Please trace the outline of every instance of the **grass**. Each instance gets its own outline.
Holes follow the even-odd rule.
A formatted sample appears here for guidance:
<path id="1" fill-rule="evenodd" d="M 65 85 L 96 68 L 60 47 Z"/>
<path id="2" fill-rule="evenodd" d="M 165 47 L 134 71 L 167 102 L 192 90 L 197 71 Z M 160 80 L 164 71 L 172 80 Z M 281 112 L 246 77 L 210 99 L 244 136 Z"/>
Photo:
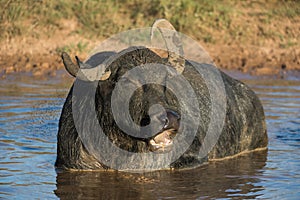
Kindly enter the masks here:
<path id="1" fill-rule="evenodd" d="M 71 43 L 71 44 L 60 47 L 58 47 L 55 51 L 59 54 L 63 53 L 61 52 L 66 52 L 70 53 L 71 52 L 75 52 L 82 53 L 88 50 L 88 43 L 78 42 L 77 44 Z"/>
<path id="2" fill-rule="evenodd" d="M 257 32 L 261 32 L 261 29 L 256 30 L 255 24 L 260 24 L 264 26 L 264 30 L 269 29 L 268 33 L 264 32 L 263 37 L 267 39 L 277 40 L 281 41 L 280 34 L 272 34 L 277 29 L 269 25 L 286 20 L 292 20 L 300 16 L 300 1 L 292 1 L 277 0 L 269 1 L 265 0 L 259 1 L 201 0 L 196 1 L 184 0 L 175 1 L 167 0 L 154 0 L 148 3 L 138 0 L 112 0 L 108 1 L 104 0 L 75 1 L 69 0 L 51 0 L 47 1 L 39 0 L 26 0 L 22 1 L 10 0 L 0 0 L 0 40 L 5 40 L 20 36 L 25 37 L 31 36 L 38 37 L 46 31 L 48 37 L 52 37 L 52 32 L 62 28 L 60 24 L 60 20 L 70 19 L 75 20 L 78 24 L 75 34 L 79 34 L 89 38 L 98 37 L 106 38 L 112 34 L 132 28 L 150 26 L 153 21 L 158 18 L 165 18 L 169 19 L 176 29 L 184 33 L 207 43 L 217 43 L 225 38 L 239 42 L 247 42 L 248 39 L 254 37 Z M 288 41 L 292 41 L 299 36 L 294 34 L 286 36 L 285 46 L 290 46 Z M 78 49 L 84 49 L 84 45 L 81 43 Z"/>

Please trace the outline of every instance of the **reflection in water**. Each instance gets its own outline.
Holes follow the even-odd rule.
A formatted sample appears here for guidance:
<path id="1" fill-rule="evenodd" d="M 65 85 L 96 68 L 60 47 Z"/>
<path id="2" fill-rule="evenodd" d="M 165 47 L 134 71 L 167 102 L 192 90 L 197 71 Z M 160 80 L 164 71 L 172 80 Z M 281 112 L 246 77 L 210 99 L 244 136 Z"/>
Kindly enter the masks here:
<path id="1" fill-rule="evenodd" d="M 253 198 L 262 198 L 297 199 L 300 195 L 300 87 L 300 81 L 278 81 L 245 80 L 256 91 L 264 105 L 267 121 L 269 140 L 269 151 L 260 151 L 221 161 L 213 162 L 196 169 L 181 171 L 163 171 L 140 174 L 134 174 L 119 172 L 55 172 L 54 165 L 56 154 L 56 138 L 58 121 L 64 99 L 70 86 L 70 81 L 62 82 L 62 80 L 43 81 L 23 80 L 16 79 L 12 81 L 1 81 L 0 96 L 0 198 L 12 198 L 31 199 L 35 197 L 43 199 L 49 198 L 74 199 L 160 199 L 173 198 L 177 199 L 232 198 L 242 199 Z"/>
<path id="2" fill-rule="evenodd" d="M 171 198 L 183 199 L 190 198 L 195 199 L 201 197 L 220 198 L 240 196 L 244 198 L 253 198 L 259 195 L 258 192 L 264 189 L 259 183 L 263 173 L 262 170 L 266 163 L 267 151 L 263 151 L 252 153 L 235 158 L 225 160 L 221 162 L 212 162 L 197 169 L 180 171 L 165 171 L 153 172 L 142 174 L 133 174 L 121 172 L 79 172 L 57 173 L 57 189 L 55 193 L 59 198 L 67 197 L 78 198 L 82 197 L 89 198 L 122 199 L 157 199 L 170 197 Z"/>

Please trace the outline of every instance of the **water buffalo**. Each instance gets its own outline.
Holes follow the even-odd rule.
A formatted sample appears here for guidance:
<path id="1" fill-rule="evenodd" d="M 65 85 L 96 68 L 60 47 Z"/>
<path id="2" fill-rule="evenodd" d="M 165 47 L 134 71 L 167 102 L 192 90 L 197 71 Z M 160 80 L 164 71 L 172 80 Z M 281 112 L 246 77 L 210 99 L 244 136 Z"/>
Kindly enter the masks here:
<path id="1" fill-rule="evenodd" d="M 194 123 L 200 124 L 195 131 L 195 135 L 188 148 L 174 161 L 162 168 L 187 168 L 196 167 L 212 159 L 217 159 L 235 155 L 243 152 L 266 147 L 268 142 L 263 108 L 257 96 L 248 86 L 218 70 L 224 85 L 226 95 L 225 100 L 226 105 L 225 110 L 224 124 L 215 145 L 206 156 L 199 156 L 199 153 L 213 117 L 209 114 L 212 108 L 211 96 L 204 77 L 196 71 L 192 61 L 184 59 L 180 41 L 168 40 L 167 37 L 166 42 L 168 46 L 174 46 L 178 49 L 169 53 L 168 58 L 161 57 L 153 51 L 145 47 L 131 47 L 120 52 L 103 52 L 95 54 L 83 63 L 77 58 L 77 64 L 74 64 L 66 53 L 61 54 L 66 69 L 72 76 L 77 77 L 76 82 L 83 86 L 80 90 L 86 90 L 95 85 L 94 106 L 97 116 L 96 122 L 83 115 L 74 120 L 74 103 L 80 111 L 90 104 L 89 97 L 82 96 L 74 92 L 75 83 L 73 85 L 64 104 L 59 122 L 57 154 L 56 167 L 66 169 L 81 169 L 85 170 L 108 169 L 112 167 L 98 158 L 78 132 L 79 128 L 76 123 L 83 124 L 85 133 L 89 134 L 89 127 L 93 127 L 95 123 L 99 123 L 105 135 L 112 144 L 125 151 L 135 153 L 150 153 L 163 154 L 175 148 L 178 143 L 184 142 L 182 138 L 177 144 L 173 141 L 182 134 L 183 130 L 190 130 L 181 127 L 194 127 L 190 125 Z M 154 78 L 158 84 L 142 84 L 143 76 L 137 81 L 127 80 L 137 87 L 130 99 L 129 106 L 129 112 L 133 122 L 142 127 L 152 124 L 163 125 L 158 133 L 146 137 L 142 135 L 132 135 L 120 128 L 116 122 L 112 107 L 113 93 L 124 74 L 136 66 L 145 66 L 153 63 L 173 67 L 175 72 L 185 77 L 195 92 L 198 104 L 197 105 L 200 118 L 194 118 L 186 119 L 187 123 L 182 125 L 183 117 L 182 106 L 173 91 L 167 88 L 163 83 L 168 77 L 168 71 L 164 71 Z M 164 108 L 162 112 L 156 110 L 150 117 L 149 110 L 153 104 L 159 104 Z M 108 60 L 112 61 L 106 65 L 106 69 L 99 72 L 98 66 Z M 125 161 L 120 158 L 111 158 L 112 162 Z M 155 159 L 151 161 L 159 163 L 164 159 Z M 207 64 L 198 64 L 208 70 Z M 98 139 L 92 139 L 86 141 L 93 142 Z M 179 90 L 185 90 L 178 85 Z M 130 164 L 135 165 L 134 159 Z M 103 147 L 103 154 L 107 153 Z M 155 26 L 159 26 L 160 20 Z M 216 75 L 215 71 L 210 74 Z M 166 33 L 161 34 L 166 37 Z"/>

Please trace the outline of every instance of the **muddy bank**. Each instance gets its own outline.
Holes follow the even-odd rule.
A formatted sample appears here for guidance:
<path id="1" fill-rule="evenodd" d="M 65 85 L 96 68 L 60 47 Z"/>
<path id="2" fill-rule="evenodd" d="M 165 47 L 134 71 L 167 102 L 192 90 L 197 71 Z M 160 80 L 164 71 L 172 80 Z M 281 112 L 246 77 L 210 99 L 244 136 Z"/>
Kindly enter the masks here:
<path id="1" fill-rule="evenodd" d="M 300 2 L 279 0 L 271 1 L 266 0 L 258 1 L 197 1 L 197 2 L 181 0 L 176 3 L 159 0 L 148 4 L 144 4 L 138 1 L 111 1 L 103 2 L 93 1 L 84 3 L 64 0 L 55 2 L 49 1 L 9 1 L 1 3 L 0 26 L 0 76 L 3 80 L 8 75 L 25 72 L 35 77 L 48 75 L 55 76 L 58 70 L 63 68 L 59 53 L 67 50 L 73 58 L 77 54 L 81 59 L 85 59 L 88 53 L 103 40 L 117 33 L 135 28 L 149 27 L 156 19 L 166 18 L 175 26 L 176 30 L 189 36 L 198 41 L 211 56 L 219 68 L 227 70 L 234 70 L 255 75 L 279 75 L 287 71 L 300 70 L 300 37 L 299 33 L 300 27 Z"/>
<path id="2" fill-rule="evenodd" d="M 300 71 L 300 49 L 292 49 L 284 50 L 278 49 L 241 46 L 227 46 L 209 45 L 211 46 L 204 47 L 209 53 L 218 67 L 221 69 L 239 71 L 245 73 L 249 73 L 253 75 L 273 75 L 280 77 L 288 71 Z M 49 48 L 45 50 L 29 52 L 17 52 L 8 54 L 1 52 L 0 57 L 0 75 L 3 80 L 8 75 L 12 75 L 15 73 L 19 73 L 26 72 L 34 77 L 49 76 L 56 76 L 58 70 L 64 69 L 60 56 L 60 52 L 57 52 L 56 48 L 53 49 Z M 78 55 L 81 59 L 85 59 L 87 57 L 87 53 L 79 52 L 72 52 L 72 56 Z"/>
<path id="3" fill-rule="evenodd" d="M 217 66 L 222 69 L 231 70 L 237 70 L 241 72 L 248 73 L 255 75 L 280 75 L 286 71 L 294 71 L 300 70 L 300 50 L 295 48 L 287 49 L 278 49 L 267 47 L 262 48 L 253 46 L 223 46 L 219 47 L 215 46 L 208 49 Z"/>

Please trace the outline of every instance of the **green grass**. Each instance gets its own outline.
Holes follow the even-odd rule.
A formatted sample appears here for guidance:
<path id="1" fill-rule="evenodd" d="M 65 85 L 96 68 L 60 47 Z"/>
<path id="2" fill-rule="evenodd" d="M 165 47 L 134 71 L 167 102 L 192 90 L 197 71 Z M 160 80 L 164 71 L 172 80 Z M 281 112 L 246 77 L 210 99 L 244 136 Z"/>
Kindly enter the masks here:
<path id="1" fill-rule="evenodd" d="M 81 53 L 85 52 L 89 50 L 88 47 L 88 43 L 78 42 L 77 44 L 71 43 L 71 44 L 60 47 L 58 47 L 55 51 L 59 54 L 61 54 L 63 52 L 68 52 L 68 53 L 72 52 L 76 52 Z"/>
<path id="2" fill-rule="evenodd" d="M 62 28 L 60 21 L 64 19 L 68 19 L 75 20 L 78 24 L 75 33 L 90 38 L 108 37 L 112 34 L 132 28 L 150 26 L 156 18 L 168 18 L 177 30 L 207 43 L 216 43 L 221 39 L 227 38 L 245 42 L 254 35 L 252 28 L 253 23 L 261 23 L 266 26 L 286 19 L 292 20 L 300 15 L 300 5 L 299 1 L 288 1 L 280 0 L 266 1 L 212 0 L 200 0 L 196 1 L 184 0 L 175 1 L 167 0 L 155 0 L 147 2 L 138 0 L 91 0 L 87 1 L 81 0 L 77 1 L 67 0 L 0 0 L 0 40 L 8 39 L 19 36 L 24 37 L 31 36 L 38 37 L 42 34 L 46 34 L 50 38 L 55 30 Z M 271 31 L 276 31 L 271 29 L 269 33 L 264 32 L 262 37 L 281 40 Z M 236 22 L 241 18 L 249 19 L 250 21 L 240 22 L 236 26 Z M 245 8 L 250 11 L 245 13 Z M 78 47 L 78 49 L 83 49 L 83 47 Z M 292 35 L 288 37 L 297 37 Z"/>

